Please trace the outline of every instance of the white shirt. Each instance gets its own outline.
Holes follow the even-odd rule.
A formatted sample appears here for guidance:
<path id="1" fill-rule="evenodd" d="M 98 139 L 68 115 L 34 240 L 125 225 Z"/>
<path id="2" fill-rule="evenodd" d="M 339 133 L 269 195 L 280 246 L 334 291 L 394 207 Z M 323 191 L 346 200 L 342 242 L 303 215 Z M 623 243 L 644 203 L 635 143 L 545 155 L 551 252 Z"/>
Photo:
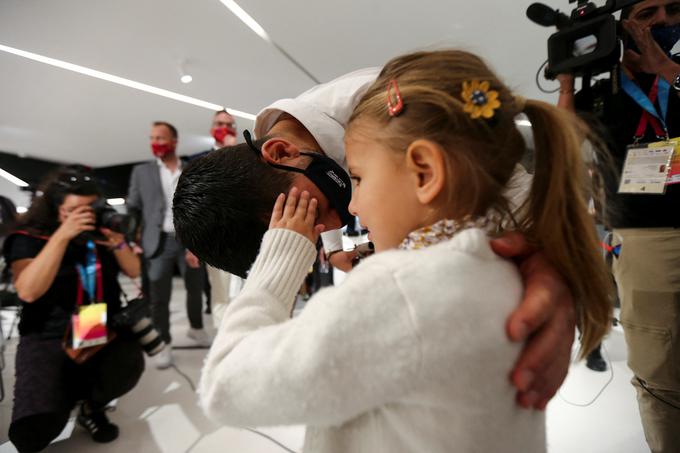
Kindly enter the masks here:
<path id="1" fill-rule="evenodd" d="M 178 157 L 178 163 L 175 171 L 171 172 L 161 159 L 157 158 L 156 160 L 159 167 L 162 190 L 165 198 L 165 209 L 162 230 L 167 233 L 175 233 L 172 211 L 172 207 L 174 194 L 181 173 L 182 165 L 181 161 Z"/>
<path id="2" fill-rule="evenodd" d="M 365 259 L 340 286 L 325 288 L 313 296 L 299 316 L 289 319 L 296 293 L 316 255 L 314 245 L 305 237 L 289 230 L 273 229 L 265 234 L 260 251 L 241 293 L 228 307 L 205 362 L 198 388 L 200 404 L 210 418 L 229 425 L 244 426 L 307 424 L 304 452 L 321 453 L 482 452 L 529 453 L 546 452 L 544 412 L 521 409 L 515 402 L 515 392 L 507 377 L 522 347 L 505 337 L 505 321 L 522 297 L 522 282 L 516 266 L 492 253 L 486 233 L 477 229 L 464 230 L 446 242 L 419 250 L 391 250 Z"/>

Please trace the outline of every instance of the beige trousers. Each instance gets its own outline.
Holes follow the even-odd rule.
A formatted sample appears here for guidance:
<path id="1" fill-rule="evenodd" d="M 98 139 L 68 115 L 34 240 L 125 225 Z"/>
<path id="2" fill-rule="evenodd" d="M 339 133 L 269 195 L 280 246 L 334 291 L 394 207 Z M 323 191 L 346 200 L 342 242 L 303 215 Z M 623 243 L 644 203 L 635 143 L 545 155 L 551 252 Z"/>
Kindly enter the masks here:
<path id="1" fill-rule="evenodd" d="M 628 350 L 628 365 L 634 373 L 633 384 L 636 389 L 640 413 L 647 442 L 652 452 L 659 453 L 680 452 L 680 377 L 680 229 L 666 228 L 647 228 L 643 229 L 614 229 L 614 246 L 618 243 L 622 245 L 619 258 L 614 260 L 613 269 L 621 302 L 621 318 Z"/>

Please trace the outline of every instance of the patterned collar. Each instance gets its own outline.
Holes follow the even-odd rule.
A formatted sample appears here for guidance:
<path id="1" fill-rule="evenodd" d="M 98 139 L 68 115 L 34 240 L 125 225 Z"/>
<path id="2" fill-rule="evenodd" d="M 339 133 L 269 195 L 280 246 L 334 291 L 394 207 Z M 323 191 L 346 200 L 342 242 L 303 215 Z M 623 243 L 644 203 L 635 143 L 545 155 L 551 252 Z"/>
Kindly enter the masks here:
<path id="1" fill-rule="evenodd" d="M 494 211 L 486 216 L 473 218 L 467 218 L 460 221 L 448 219 L 441 220 L 429 226 L 411 232 L 404 240 L 399 247 L 399 249 L 410 250 L 422 249 L 449 240 L 459 232 L 471 228 L 478 228 L 483 230 L 489 234 L 496 234 L 506 229 L 510 223 L 507 218 Z"/>

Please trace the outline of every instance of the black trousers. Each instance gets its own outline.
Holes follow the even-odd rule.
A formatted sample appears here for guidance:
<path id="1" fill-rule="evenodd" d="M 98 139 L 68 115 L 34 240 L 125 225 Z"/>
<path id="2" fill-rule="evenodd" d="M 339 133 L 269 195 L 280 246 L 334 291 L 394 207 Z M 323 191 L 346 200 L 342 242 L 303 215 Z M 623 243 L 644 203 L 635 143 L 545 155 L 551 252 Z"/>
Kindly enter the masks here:
<path id="1" fill-rule="evenodd" d="M 144 359 L 137 341 L 117 338 L 82 365 L 77 365 L 63 351 L 60 339 L 42 339 L 35 334 L 20 337 L 16 358 L 16 376 L 12 420 L 9 430 L 9 438 L 20 453 L 42 451 L 63 430 L 77 401 L 86 400 L 94 407 L 101 407 L 130 391 L 138 382 L 144 370 Z"/>
<path id="2" fill-rule="evenodd" d="M 204 272 L 201 268 L 192 268 L 187 265 L 185 258 L 185 250 L 172 234 L 163 233 L 159 250 L 155 255 L 147 260 L 150 285 L 150 298 L 152 315 L 155 326 L 159 331 L 164 341 L 169 344 L 171 343 L 170 325 L 170 301 L 172 289 L 173 268 L 177 265 L 184 279 L 186 291 L 186 306 L 189 323 L 193 329 L 203 329 L 202 308 L 202 299 Z"/>

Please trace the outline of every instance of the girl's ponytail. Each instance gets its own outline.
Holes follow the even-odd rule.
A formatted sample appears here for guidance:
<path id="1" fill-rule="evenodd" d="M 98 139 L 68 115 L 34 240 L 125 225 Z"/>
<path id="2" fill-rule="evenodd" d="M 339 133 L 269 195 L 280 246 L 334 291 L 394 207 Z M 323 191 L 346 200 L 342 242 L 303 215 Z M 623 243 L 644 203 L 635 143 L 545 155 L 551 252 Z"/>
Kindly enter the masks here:
<path id="1" fill-rule="evenodd" d="M 588 204 L 592 183 L 582 156 L 582 144 L 587 134 L 587 127 L 572 114 L 540 101 L 530 100 L 525 103 L 524 112 L 531 122 L 534 136 L 535 162 L 535 171 L 524 224 L 531 238 L 535 240 L 553 265 L 567 281 L 575 301 L 581 338 L 581 357 L 597 346 L 608 330 L 611 320 L 613 284 L 602 255 L 592 216 L 588 213 Z"/>

